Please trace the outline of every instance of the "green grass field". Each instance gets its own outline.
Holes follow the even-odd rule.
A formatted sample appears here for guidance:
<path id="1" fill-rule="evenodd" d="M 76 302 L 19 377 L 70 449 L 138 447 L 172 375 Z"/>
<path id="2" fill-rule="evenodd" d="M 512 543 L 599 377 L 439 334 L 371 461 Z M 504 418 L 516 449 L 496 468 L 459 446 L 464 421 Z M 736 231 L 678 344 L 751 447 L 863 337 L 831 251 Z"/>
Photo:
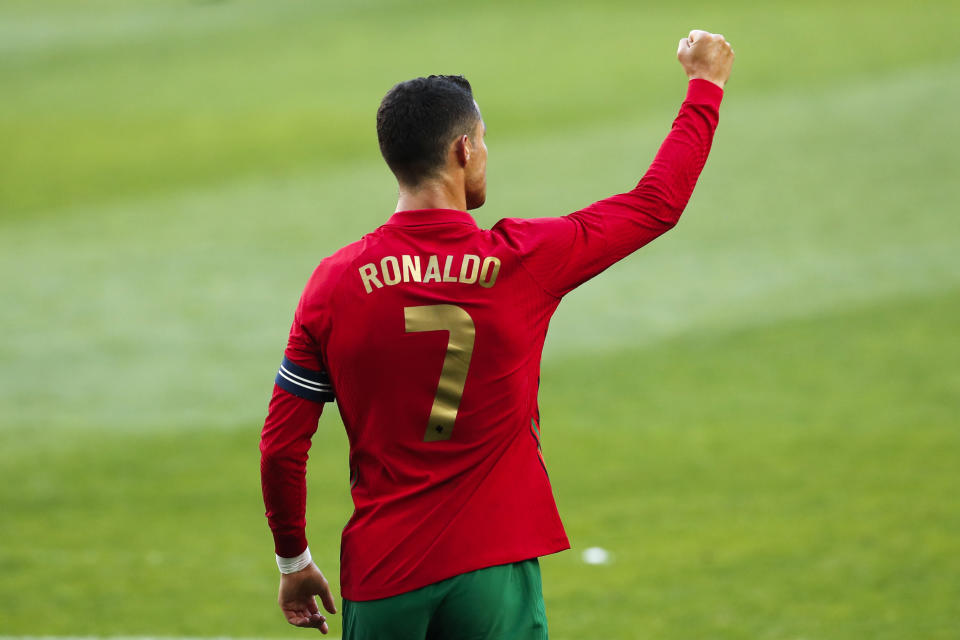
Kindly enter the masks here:
<path id="1" fill-rule="evenodd" d="M 310 270 L 322 257 L 380 224 L 395 207 L 395 184 L 378 156 L 373 122 L 378 100 L 395 81 L 426 73 L 464 73 L 471 79 L 488 127 L 490 197 L 476 217 L 485 227 L 506 216 L 558 215 L 632 186 L 648 165 L 683 96 L 684 78 L 674 56 L 677 40 L 694 26 L 724 32 L 738 52 L 712 156 L 678 229 L 570 295 L 555 317 L 545 352 L 541 396 L 544 453 L 574 549 L 541 561 L 552 638 L 953 639 L 960 637 L 960 153 L 960 47 L 957 3 L 695 3 L 671 8 L 623 2 L 335 2 L 6 0 L 0 7 L 0 558 L 0 635 L 296 637 L 275 608 L 276 570 L 259 492 L 257 437 L 295 303 Z M 330 578 L 338 574 L 339 532 L 350 513 L 345 436 L 331 405 L 315 438 L 309 473 L 308 533 L 317 562 Z M 608 548 L 614 562 L 597 567 L 580 561 L 583 548 Z"/>

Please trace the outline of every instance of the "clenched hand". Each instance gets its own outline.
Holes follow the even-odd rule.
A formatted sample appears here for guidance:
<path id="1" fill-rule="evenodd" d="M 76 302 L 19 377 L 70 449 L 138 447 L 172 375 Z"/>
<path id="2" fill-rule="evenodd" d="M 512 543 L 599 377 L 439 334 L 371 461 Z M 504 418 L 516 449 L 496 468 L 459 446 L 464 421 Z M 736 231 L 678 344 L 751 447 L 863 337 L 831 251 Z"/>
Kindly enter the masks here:
<path id="1" fill-rule="evenodd" d="M 700 30 L 692 30 L 688 37 L 680 40 L 677 55 L 680 62 L 686 72 L 689 79 L 697 78 L 707 80 L 723 88 L 730 75 L 735 54 L 731 46 L 725 39 L 723 35 L 715 34 Z"/>

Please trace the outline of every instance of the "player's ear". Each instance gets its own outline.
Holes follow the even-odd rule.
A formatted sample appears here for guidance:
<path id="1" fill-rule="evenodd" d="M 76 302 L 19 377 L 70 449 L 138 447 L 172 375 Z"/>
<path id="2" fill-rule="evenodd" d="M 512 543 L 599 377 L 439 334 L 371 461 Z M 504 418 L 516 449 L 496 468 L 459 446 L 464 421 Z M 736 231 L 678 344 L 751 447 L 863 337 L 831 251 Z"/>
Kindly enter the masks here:
<path id="1" fill-rule="evenodd" d="M 463 134 L 455 143 L 455 148 L 458 162 L 461 167 L 465 167 L 469 161 L 472 151 L 469 136 Z"/>

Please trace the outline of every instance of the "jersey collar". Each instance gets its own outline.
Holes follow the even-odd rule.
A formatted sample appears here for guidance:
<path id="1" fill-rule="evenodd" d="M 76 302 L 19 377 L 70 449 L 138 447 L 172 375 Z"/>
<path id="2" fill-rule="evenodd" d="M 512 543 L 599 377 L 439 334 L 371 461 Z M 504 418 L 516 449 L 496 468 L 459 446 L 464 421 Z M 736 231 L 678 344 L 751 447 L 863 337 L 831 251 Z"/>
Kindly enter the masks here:
<path id="1" fill-rule="evenodd" d="M 451 209 L 423 209 L 419 210 L 407 210 L 394 213 L 388 220 L 386 224 L 406 227 L 450 223 L 456 223 L 467 224 L 475 227 L 479 227 L 471 214 L 464 211 Z"/>

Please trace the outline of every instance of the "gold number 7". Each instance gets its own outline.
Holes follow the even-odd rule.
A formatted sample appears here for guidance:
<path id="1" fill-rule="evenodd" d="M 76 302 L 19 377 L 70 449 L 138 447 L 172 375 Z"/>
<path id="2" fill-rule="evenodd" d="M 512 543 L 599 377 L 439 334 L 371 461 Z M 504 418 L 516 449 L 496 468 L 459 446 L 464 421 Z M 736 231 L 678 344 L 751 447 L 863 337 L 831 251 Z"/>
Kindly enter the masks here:
<path id="1" fill-rule="evenodd" d="M 424 442 L 437 441 L 450 439 L 458 412 L 471 359 L 475 338 L 475 325 L 470 315 L 461 307 L 448 304 L 404 307 L 405 332 L 449 331 L 449 338 L 437 389 L 424 437 Z"/>

